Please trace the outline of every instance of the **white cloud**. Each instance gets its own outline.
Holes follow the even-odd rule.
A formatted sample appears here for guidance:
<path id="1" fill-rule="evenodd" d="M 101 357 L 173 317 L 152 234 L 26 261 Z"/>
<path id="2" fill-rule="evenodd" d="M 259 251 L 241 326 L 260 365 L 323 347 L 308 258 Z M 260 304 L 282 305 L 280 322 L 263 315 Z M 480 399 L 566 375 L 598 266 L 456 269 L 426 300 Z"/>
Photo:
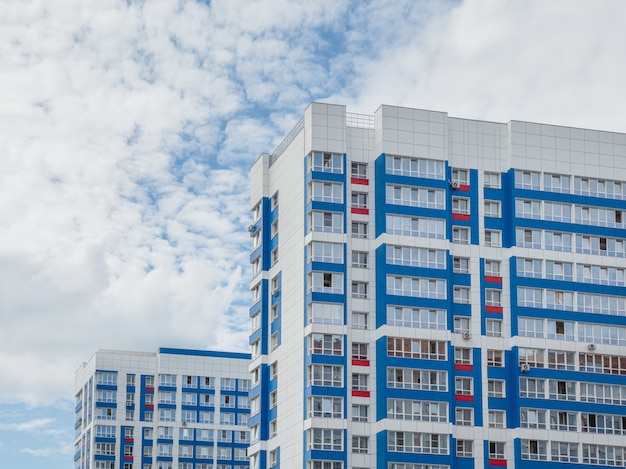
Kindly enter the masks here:
<path id="1" fill-rule="evenodd" d="M 453 9 L 432 10 L 427 22 L 417 29 L 423 32 L 415 34 L 415 27 L 408 22 L 396 22 L 394 48 L 379 54 L 379 59 L 371 61 L 363 57 L 356 61 L 361 83 L 358 95 L 344 92 L 339 93 L 364 112 L 370 113 L 382 103 L 394 104 L 445 111 L 454 116 L 501 121 L 526 120 L 624 131 L 625 111 L 614 104 L 623 94 L 620 85 L 626 78 L 626 64 L 619 59 L 626 44 L 622 26 L 626 16 L 626 6 L 623 2 L 607 1 L 598 3 L 581 1 L 528 1 L 466 0 Z"/>
<path id="2" fill-rule="evenodd" d="M 294 34 L 313 34 L 312 26 L 335 20 L 347 5 L 340 2 L 244 2 L 216 1 L 206 4 L 189 1 L 124 2 L 112 0 L 94 3 L 69 0 L 54 2 L 7 2 L 0 23 L 0 41 L 7 46 L 0 59 L 0 207 L 0 322 L 0 401 L 43 403 L 72 395 L 73 371 L 98 348 L 154 349 L 158 346 L 247 349 L 248 254 L 249 238 L 243 228 L 248 225 L 247 166 L 284 131 L 282 118 L 266 119 L 269 110 L 298 107 L 312 98 L 307 88 L 319 78 L 294 78 L 303 69 L 320 71 L 313 45 L 304 42 L 294 48 Z"/>
<path id="3" fill-rule="evenodd" d="M 626 38 L 622 32 L 626 11 L 624 2 L 540 1 L 391 2 L 214 0 L 206 3 L 172 0 L 144 2 L 56 0 L 4 1 L 0 27 L 0 156 L 0 401 L 48 402 L 71 395 L 74 368 L 98 348 L 154 349 L 158 346 L 245 349 L 247 340 L 248 220 L 247 167 L 261 152 L 271 151 L 295 122 L 309 99 L 347 102 L 350 111 L 372 113 L 382 102 L 442 110 L 456 116 L 496 120 L 525 119 L 620 130 L 625 112 L 619 106 L 626 69 L 622 56 Z"/>

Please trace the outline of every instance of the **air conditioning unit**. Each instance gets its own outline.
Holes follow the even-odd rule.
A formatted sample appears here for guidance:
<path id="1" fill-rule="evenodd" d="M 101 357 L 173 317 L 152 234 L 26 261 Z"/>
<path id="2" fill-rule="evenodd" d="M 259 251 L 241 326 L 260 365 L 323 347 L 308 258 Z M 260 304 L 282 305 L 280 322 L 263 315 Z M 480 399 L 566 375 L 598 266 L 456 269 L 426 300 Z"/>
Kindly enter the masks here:
<path id="1" fill-rule="evenodd" d="M 471 332 L 467 331 L 463 333 L 463 338 L 466 339 L 466 340 L 471 338 L 472 336 Z"/>
<path id="2" fill-rule="evenodd" d="M 248 232 L 252 234 L 253 233 L 256 231 L 256 228 L 254 224 L 250 224 L 248 228 Z"/>
<path id="3" fill-rule="evenodd" d="M 520 368 L 521 372 L 529 372 L 530 370 L 530 365 L 526 363 L 522 364 L 521 364 Z"/>
<path id="4" fill-rule="evenodd" d="M 588 350 L 593 351 L 597 350 L 596 349 L 596 344 L 592 343 L 588 344 Z"/>
<path id="5" fill-rule="evenodd" d="M 457 182 L 451 182 L 451 185 L 452 189 L 458 189 L 459 187 L 459 183 Z"/>
<path id="6" fill-rule="evenodd" d="M 273 289 L 271 293 L 272 297 L 277 297 L 279 292 L 278 288 L 274 288 L 276 289 Z"/>

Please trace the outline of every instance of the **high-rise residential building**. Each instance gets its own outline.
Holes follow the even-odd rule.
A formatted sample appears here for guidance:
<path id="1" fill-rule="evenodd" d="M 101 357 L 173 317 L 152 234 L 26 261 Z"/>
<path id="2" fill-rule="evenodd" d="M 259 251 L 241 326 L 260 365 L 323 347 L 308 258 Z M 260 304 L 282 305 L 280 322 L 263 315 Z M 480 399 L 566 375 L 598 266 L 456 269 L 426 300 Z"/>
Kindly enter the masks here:
<path id="1" fill-rule="evenodd" d="M 248 369 L 250 354 L 160 348 L 157 353 L 100 350 L 77 370 L 75 377 L 76 416 L 75 469 L 248 469 L 247 449 L 249 444 L 248 418 L 250 413 L 248 394 L 250 384 Z"/>
<path id="2" fill-rule="evenodd" d="M 626 465 L 626 134 L 514 121 L 499 123 L 450 117 L 445 113 L 382 105 L 372 116 L 347 113 L 345 106 L 311 103 L 302 118 L 273 154 L 262 154 L 251 168 L 252 290 L 250 468 L 360 469 L 541 468 Z"/>

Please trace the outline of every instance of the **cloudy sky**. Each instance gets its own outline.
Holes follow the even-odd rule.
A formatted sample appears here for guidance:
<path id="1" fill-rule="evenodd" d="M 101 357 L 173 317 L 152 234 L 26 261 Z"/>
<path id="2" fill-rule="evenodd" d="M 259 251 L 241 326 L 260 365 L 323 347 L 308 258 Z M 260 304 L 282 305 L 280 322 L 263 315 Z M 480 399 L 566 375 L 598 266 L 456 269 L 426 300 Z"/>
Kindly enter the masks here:
<path id="1" fill-rule="evenodd" d="M 153 351 L 160 346 L 247 351 L 249 259 L 247 169 L 261 152 L 271 152 L 298 119 L 308 101 L 346 103 L 350 112 L 372 114 L 381 103 L 447 111 L 452 116 L 498 121 L 527 120 L 626 132 L 626 32 L 626 1 L 512 0 L 423 1 L 419 0 L 205 0 L 0 0 L 0 466 L 59 469 L 73 466 L 73 381 L 75 369 L 100 347 Z"/>

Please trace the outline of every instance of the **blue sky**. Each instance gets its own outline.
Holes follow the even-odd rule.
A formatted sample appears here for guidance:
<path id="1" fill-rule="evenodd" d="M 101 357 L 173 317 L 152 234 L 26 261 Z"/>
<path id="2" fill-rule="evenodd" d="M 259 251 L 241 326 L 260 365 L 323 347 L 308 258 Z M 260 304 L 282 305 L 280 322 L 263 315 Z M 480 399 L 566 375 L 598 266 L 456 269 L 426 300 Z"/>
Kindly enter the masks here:
<path id="1" fill-rule="evenodd" d="M 350 1 L 346 0 L 216 0 L 209 2 L 177 0 L 126 1 L 118 0 L 0 0 L 0 407 L 0 467 L 61 469 L 73 466 L 73 372 L 99 348 L 155 351 L 158 346 L 247 351 L 249 258 L 247 169 L 260 153 L 272 151 L 312 100 L 347 104 L 350 112 L 372 114 L 381 103 L 447 111 L 452 116 L 498 121 L 525 120 L 626 132 L 625 94 L 626 2 L 619 0 L 508 0 L 425 1 L 405 0 Z"/>

